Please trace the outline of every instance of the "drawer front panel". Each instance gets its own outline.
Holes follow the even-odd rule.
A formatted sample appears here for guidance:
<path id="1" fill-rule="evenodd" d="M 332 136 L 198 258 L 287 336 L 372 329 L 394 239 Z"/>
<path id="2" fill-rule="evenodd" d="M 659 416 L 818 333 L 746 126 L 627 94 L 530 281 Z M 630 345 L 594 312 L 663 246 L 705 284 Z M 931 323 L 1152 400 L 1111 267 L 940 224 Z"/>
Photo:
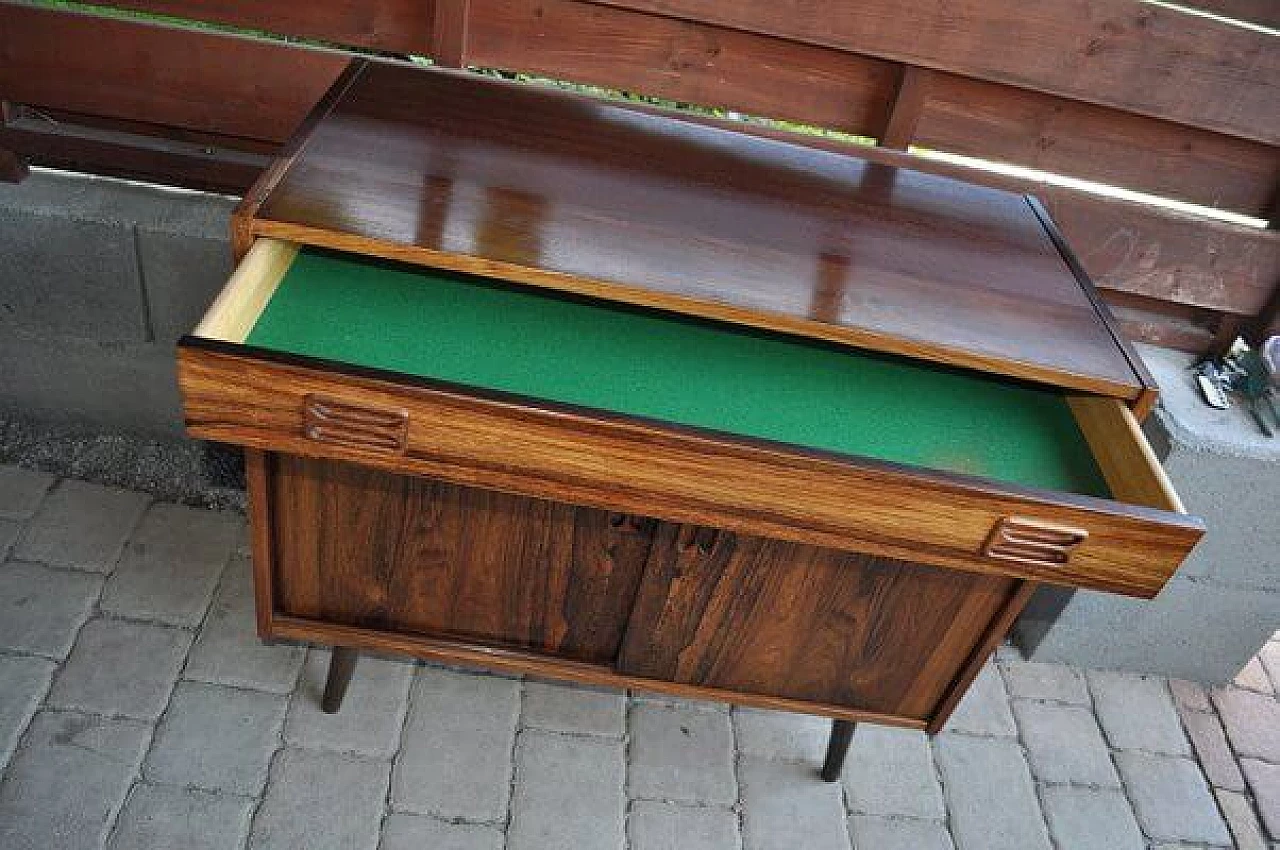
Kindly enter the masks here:
<path id="1" fill-rule="evenodd" d="M 1149 597 L 1160 589 L 1202 533 L 1198 523 L 1178 515 L 1102 500 L 1032 491 L 866 461 L 827 456 L 641 422 L 363 376 L 188 339 L 180 353 L 180 375 L 189 432 L 194 436 L 297 454 L 363 462 L 391 470 L 435 476 L 460 483 L 748 533 L 968 570 L 1014 576 Z M 315 440 L 307 437 L 307 398 L 319 395 L 355 408 L 408 413 L 403 455 L 368 446 Z M 1052 562 L 994 557 L 985 549 L 1000 524 L 1016 519 L 1079 529 L 1087 534 Z"/>
<path id="2" fill-rule="evenodd" d="M 663 524 L 654 543 L 618 666 L 621 673 L 748 693 L 761 693 L 928 720 L 1019 583 L 1013 579 L 938 569 L 892 560 L 687 526 Z"/>
<path id="3" fill-rule="evenodd" d="M 271 459 L 269 494 L 273 536 L 275 607 L 279 614 L 391 632 L 463 638 L 515 646 L 579 661 L 609 664 L 616 656 L 656 523 L 626 515 L 397 475 L 348 464 L 278 455 Z"/>

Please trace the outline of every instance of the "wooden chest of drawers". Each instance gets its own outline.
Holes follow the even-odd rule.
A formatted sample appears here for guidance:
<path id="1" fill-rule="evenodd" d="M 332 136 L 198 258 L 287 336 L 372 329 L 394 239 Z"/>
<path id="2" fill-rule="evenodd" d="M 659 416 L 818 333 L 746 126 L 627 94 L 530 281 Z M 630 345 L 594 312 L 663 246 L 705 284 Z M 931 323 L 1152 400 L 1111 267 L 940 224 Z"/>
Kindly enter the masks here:
<path id="1" fill-rule="evenodd" d="M 360 62 L 352 66 L 235 215 L 238 270 L 178 355 L 189 433 L 247 447 L 259 625 L 262 636 L 400 652 L 509 670 L 823 714 L 838 719 L 836 756 L 852 720 L 938 730 L 1039 581 L 1154 596 L 1200 538 L 1137 426 L 1156 391 L 1039 206 L 1025 198 L 564 95 L 453 73 Z M 351 657 L 344 653 L 331 683 L 337 697 Z"/>

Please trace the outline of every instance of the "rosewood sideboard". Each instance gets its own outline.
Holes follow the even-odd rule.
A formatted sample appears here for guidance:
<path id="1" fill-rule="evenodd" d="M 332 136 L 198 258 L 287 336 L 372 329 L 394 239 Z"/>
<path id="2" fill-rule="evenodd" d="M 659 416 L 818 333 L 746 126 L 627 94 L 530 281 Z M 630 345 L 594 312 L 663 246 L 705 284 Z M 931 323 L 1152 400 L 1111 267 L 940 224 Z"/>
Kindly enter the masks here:
<path id="1" fill-rule="evenodd" d="M 354 61 L 234 215 L 237 269 L 200 324 L 179 346 L 180 379 L 189 434 L 246 448 L 260 635 L 335 646 L 324 707 L 336 711 L 360 648 L 827 716 L 835 720 L 824 776 L 837 777 L 856 720 L 937 731 L 1041 581 L 1151 598 L 1171 576 L 1204 531 L 1183 509 L 1139 427 L 1157 391 L 1042 208 L 1032 199 L 555 91 L 463 73 Z"/>

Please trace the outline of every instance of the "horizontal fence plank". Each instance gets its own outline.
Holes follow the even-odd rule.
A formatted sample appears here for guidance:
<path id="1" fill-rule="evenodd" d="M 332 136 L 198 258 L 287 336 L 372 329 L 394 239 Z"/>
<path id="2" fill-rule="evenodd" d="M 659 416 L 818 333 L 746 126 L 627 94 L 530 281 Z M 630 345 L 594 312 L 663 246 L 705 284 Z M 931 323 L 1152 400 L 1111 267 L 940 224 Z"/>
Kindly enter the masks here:
<path id="1" fill-rule="evenodd" d="M 27 158 L 33 164 L 224 193 L 241 194 L 250 187 L 270 161 L 276 145 L 234 138 L 196 134 L 160 126 L 108 120 L 48 109 L 37 113 L 18 107 L 0 123 L 0 146 Z"/>
<path id="2" fill-rule="evenodd" d="M 380 51 L 425 55 L 429 52 L 434 6 L 433 0 L 313 0 L 304 3 L 294 0 L 126 0 L 103 5 L 303 38 Z"/>
<path id="3" fill-rule="evenodd" d="M 743 29 L 1048 92 L 1275 144 L 1280 143 L 1280 110 L 1277 106 L 1280 55 L 1275 36 L 1163 7 L 1126 0 L 931 0 L 865 0 L 818 4 L 791 0 L 593 0 L 605 4 Z"/>
<path id="4" fill-rule="evenodd" d="M 474 65 L 531 72 L 555 78 L 637 92 L 656 97 L 812 124 L 857 134 L 877 135 L 884 125 L 898 73 L 897 64 L 773 38 L 569 0 L 472 0 L 468 60 Z"/>
<path id="5" fill-rule="evenodd" d="M 1234 19 L 1266 26 L 1275 29 L 1280 29 L 1280 4 L 1273 0 L 1182 0 L 1181 4 L 1201 10 Z"/>
<path id="6" fill-rule="evenodd" d="M 923 112 L 916 124 L 914 143 L 964 155 L 1015 164 L 1264 218 L 1274 199 L 1275 186 L 1280 183 L 1280 151 L 1268 145 L 1156 119 L 1004 85 L 943 73 L 932 73 L 929 79 Z"/>
<path id="7" fill-rule="evenodd" d="M 169 125 L 202 132 L 279 142 L 288 136 L 349 61 L 344 54 L 193 30 L 178 29 L 0 3 L 0 99 L 113 118 Z"/>

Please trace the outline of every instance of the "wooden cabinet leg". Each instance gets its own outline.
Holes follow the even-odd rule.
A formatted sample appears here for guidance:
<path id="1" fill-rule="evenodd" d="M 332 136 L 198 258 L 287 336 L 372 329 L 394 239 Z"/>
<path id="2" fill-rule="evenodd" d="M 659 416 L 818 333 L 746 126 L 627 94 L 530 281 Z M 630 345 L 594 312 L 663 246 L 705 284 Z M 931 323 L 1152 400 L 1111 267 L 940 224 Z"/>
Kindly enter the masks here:
<path id="1" fill-rule="evenodd" d="M 357 653 L 353 648 L 333 647 L 331 654 L 325 686 L 321 702 L 322 711 L 329 714 L 335 713 L 340 709 L 357 662 Z"/>
<path id="2" fill-rule="evenodd" d="M 856 725 L 853 721 L 839 720 L 834 720 L 829 740 L 825 761 L 820 774 L 824 780 L 830 782 L 836 781 L 840 778 L 847 753 L 850 746 Z"/>

